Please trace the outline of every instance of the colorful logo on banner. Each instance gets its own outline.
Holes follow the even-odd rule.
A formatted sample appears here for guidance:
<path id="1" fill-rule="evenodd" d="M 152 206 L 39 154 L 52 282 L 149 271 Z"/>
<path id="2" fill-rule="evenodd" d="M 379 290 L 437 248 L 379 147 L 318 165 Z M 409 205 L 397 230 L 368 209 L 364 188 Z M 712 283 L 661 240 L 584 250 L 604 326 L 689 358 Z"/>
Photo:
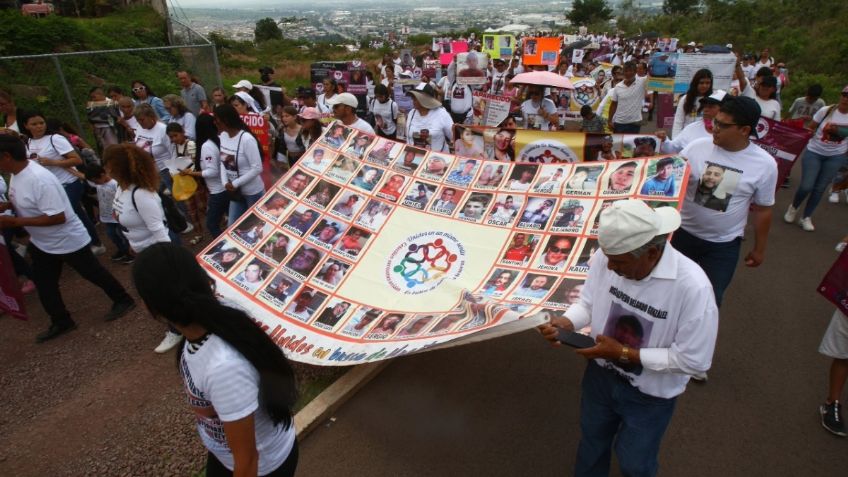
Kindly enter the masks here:
<path id="1" fill-rule="evenodd" d="M 587 105 L 594 106 L 598 99 L 597 91 L 595 87 L 596 83 L 594 79 L 590 78 L 582 78 L 572 81 L 574 88 L 574 92 L 572 95 L 572 99 L 581 106 Z"/>
<path id="2" fill-rule="evenodd" d="M 423 232 L 410 237 L 395 249 L 390 256 L 387 264 L 386 278 L 390 286 L 396 291 L 400 291 L 406 294 L 420 294 L 428 292 L 436 288 L 447 279 L 454 279 L 458 278 L 464 267 L 465 250 L 456 237 L 446 232 Z"/>
<path id="3" fill-rule="evenodd" d="M 770 127 L 767 119 L 761 116 L 756 127 L 757 138 L 762 138 L 769 134 Z"/>

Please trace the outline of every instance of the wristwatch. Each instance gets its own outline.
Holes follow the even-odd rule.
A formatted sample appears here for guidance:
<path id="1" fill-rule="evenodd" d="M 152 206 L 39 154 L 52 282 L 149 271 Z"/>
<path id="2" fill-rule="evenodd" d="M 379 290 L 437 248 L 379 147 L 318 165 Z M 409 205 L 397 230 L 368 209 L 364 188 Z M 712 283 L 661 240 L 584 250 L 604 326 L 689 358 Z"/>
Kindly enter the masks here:
<path id="1" fill-rule="evenodd" d="M 626 345 L 622 347 L 621 355 L 619 359 L 620 362 L 624 363 L 628 363 L 630 362 L 629 355 L 629 349 Z"/>

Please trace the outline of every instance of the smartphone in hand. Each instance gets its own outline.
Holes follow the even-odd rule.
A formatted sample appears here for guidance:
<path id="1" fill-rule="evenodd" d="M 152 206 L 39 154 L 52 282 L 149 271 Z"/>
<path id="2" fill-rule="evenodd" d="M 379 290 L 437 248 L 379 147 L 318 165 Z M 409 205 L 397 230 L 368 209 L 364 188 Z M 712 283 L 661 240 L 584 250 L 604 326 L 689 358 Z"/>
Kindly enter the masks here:
<path id="1" fill-rule="evenodd" d="M 579 333 L 562 329 L 560 329 L 558 333 L 557 340 L 561 343 L 579 349 L 589 348 L 595 346 L 595 341 L 592 337 Z"/>

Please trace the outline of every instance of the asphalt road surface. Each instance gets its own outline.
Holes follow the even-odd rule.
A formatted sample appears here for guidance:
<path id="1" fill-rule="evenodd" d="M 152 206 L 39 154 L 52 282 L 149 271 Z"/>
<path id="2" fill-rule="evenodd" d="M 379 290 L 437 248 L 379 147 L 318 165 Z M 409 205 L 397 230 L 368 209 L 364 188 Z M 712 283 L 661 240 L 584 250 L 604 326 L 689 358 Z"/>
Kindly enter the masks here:
<path id="1" fill-rule="evenodd" d="M 816 293 L 816 287 L 838 254 L 832 248 L 848 231 L 844 220 L 848 205 L 823 202 L 813 217 L 817 230 L 812 234 L 781 220 L 801 173 L 796 167 L 791 189 L 779 191 L 765 264 L 757 269 L 747 269 L 741 263 L 723 304 L 715 359 L 706 384 L 691 383 L 678 401 L 676 412 L 664 439 L 660 456 L 660 476 L 848 476 L 848 440 L 832 436 L 821 427 L 817 408 L 826 395 L 829 360 L 816 352 L 834 307 Z M 299 475 L 396 476 L 564 476 L 572 473 L 579 436 L 580 380 L 586 361 L 566 348 L 550 348 L 534 330 L 496 340 L 397 359 L 335 414 L 335 420 L 318 428 L 301 443 Z M 743 244 L 743 256 L 752 245 L 752 239 Z"/>

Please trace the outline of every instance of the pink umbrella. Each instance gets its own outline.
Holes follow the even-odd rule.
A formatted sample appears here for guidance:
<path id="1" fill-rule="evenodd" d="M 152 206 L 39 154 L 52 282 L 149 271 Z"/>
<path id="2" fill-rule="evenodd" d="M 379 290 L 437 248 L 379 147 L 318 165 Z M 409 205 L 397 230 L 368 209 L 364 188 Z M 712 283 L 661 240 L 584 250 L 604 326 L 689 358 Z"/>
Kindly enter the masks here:
<path id="1" fill-rule="evenodd" d="M 568 79 L 556 73 L 547 71 L 534 71 L 516 75 L 511 81 L 512 84 L 521 84 L 545 86 L 563 89 L 574 89 L 574 87 Z"/>

